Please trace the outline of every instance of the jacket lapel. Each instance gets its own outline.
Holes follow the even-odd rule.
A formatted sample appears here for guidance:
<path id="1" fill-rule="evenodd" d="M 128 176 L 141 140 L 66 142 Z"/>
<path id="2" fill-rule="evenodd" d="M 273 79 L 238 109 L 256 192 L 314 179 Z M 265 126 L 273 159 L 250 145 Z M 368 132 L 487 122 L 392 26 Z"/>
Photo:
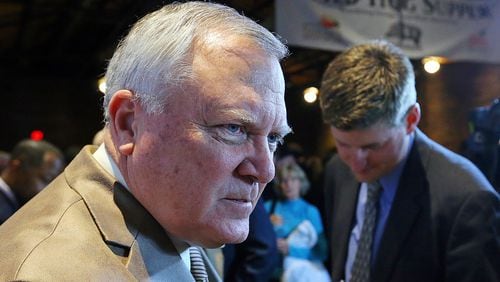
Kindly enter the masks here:
<path id="1" fill-rule="evenodd" d="M 176 281 L 191 281 L 192 277 L 189 271 L 183 262 L 175 247 L 162 227 L 137 201 L 125 188 L 118 184 L 115 187 L 114 197 L 116 205 L 120 208 L 126 223 L 126 228 L 130 234 L 134 236 L 135 240 L 129 247 L 130 251 L 126 265 L 130 272 L 139 280 Z"/>
<path id="2" fill-rule="evenodd" d="M 417 147 L 418 139 L 415 139 L 406 164 L 400 179 L 399 184 L 384 231 L 375 263 L 372 277 L 373 281 L 388 281 L 397 261 L 407 239 L 411 233 L 423 205 L 424 197 L 422 197 L 428 186 L 425 173 L 421 163 L 421 159 Z"/>
<path id="3" fill-rule="evenodd" d="M 139 280 L 158 279 L 162 281 L 194 281 L 192 276 L 166 233 L 160 225 L 132 195 L 129 191 L 104 170 L 91 155 L 96 148 L 86 147 L 76 161 L 68 166 L 66 175 L 69 184 L 75 191 L 81 195 L 93 217 L 96 225 L 109 248 L 132 274 Z"/>
<path id="4" fill-rule="evenodd" d="M 203 260 L 205 264 L 208 276 L 208 280 L 211 282 L 222 282 L 222 281 L 217 271 L 211 261 L 206 252 L 203 248 L 200 248 Z"/>
<path id="5" fill-rule="evenodd" d="M 335 190 L 333 198 L 335 210 L 332 211 L 333 217 L 333 227 L 331 239 L 332 257 L 333 270 L 332 272 L 334 280 L 344 278 L 345 263 L 346 261 L 350 235 L 354 222 L 359 191 L 360 187 L 360 183 L 356 181 L 352 175 L 351 177 L 341 177 L 337 178 L 347 180 L 342 183 L 335 183 Z"/>

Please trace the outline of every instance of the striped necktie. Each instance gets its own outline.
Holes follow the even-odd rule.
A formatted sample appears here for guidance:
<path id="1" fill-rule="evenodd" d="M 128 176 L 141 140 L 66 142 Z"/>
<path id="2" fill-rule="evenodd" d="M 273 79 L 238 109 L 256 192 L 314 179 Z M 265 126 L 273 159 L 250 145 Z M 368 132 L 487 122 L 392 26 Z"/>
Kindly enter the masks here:
<path id="1" fill-rule="evenodd" d="M 201 254 L 200 250 L 196 247 L 190 247 L 189 249 L 191 268 L 191 272 L 196 282 L 204 282 L 208 281 L 208 275 Z"/>
<path id="2" fill-rule="evenodd" d="M 351 271 L 351 282 L 370 282 L 371 255 L 373 236 L 377 213 L 377 205 L 380 193 L 381 187 L 377 182 L 375 183 L 369 183 L 367 191 L 367 199 L 365 207 L 363 223 L 359 242 Z"/>

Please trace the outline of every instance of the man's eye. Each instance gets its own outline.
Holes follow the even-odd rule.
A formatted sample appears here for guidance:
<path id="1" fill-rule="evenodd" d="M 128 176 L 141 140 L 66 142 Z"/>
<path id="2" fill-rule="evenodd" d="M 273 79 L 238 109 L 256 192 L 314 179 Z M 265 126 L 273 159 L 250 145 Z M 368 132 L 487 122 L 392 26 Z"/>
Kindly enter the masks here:
<path id="1" fill-rule="evenodd" d="M 362 149 L 367 150 L 378 150 L 376 149 L 380 148 L 380 144 L 369 144 L 371 145 L 363 146 Z"/>
<path id="2" fill-rule="evenodd" d="M 236 134 L 240 134 L 245 133 L 245 132 L 242 126 L 235 124 L 228 124 L 223 126 L 231 133 Z"/>
<path id="3" fill-rule="evenodd" d="M 267 137 L 268 138 L 268 142 L 271 144 L 282 144 L 283 142 L 283 138 L 278 134 L 272 134 Z"/>
<path id="4" fill-rule="evenodd" d="M 215 133 L 214 137 L 219 140 L 233 145 L 237 145 L 241 144 L 247 140 L 248 136 L 247 130 L 244 126 L 236 124 L 222 124 L 214 127 L 215 131 L 213 132 Z"/>
<path id="5" fill-rule="evenodd" d="M 344 148 L 347 149 L 348 147 L 348 145 L 344 143 L 338 142 L 337 140 L 336 145 L 336 146 L 340 148 Z"/>
<path id="6" fill-rule="evenodd" d="M 283 144 L 283 138 L 281 135 L 277 134 L 272 134 L 267 137 L 270 151 L 274 153 L 279 145 Z"/>

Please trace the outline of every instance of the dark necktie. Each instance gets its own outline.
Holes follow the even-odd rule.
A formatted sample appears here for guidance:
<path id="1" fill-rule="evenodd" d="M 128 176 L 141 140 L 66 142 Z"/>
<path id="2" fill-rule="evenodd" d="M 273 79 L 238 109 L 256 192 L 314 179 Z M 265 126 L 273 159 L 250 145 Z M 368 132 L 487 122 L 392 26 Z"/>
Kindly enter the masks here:
<path id="1" fill-rule="evenodd" d="M 191 266 L 191 272 L 196 282 L 204 282 L 208 281 L 208 277 L 206 269 L 199 249 L 196 247 L 190 247 L 189 250 Z"/>
<path id="2" fill-rule="evenodd" d="M 358 246 L 351 271 L 351 282 L 366 282 L 370 281 L 370 270 L 371 264 L 370 262 L 374 229 L 377 215 L 377 204 L 381 188 L 377 181 L 376 183 L 369 183 L 367 191 L 367 199 L 365 207 L 363 225 Z"/>

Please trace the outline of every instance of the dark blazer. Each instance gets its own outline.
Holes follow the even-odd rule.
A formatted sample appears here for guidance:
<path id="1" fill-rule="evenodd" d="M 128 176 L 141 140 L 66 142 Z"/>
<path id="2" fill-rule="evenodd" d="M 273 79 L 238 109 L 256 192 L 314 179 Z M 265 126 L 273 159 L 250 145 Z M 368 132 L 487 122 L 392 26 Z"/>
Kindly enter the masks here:
<path id="1" fill-rule="evenodd" d="M 164 281 L 195 281 L 191 274 L 163 229 L 129 192 L 101 167 L 91 155 L 97 147 L 89 146 L 83 149 L 68 166 L 62 174 L 0 227 L 0 281 L 129 281 L 145 281 L 160 273 L 167 273 L 160 279 Z M 205 253 L 203 253 L 210 281 L 221 281 L 208 261 Z"/>
<path id="2" fill-rule="evenodd" d="M 433 281 L 500 281 L 500 197 L 477 168 L 471 162 L 439 145 L 417 130 L 415 140 L 402 174 L 371 274 L 372 281 L 380 282 Z M 356 181 L 350 170 L 338 157 L 334 156 L 327 165 L 325 175 L 325 200 L 327 215 L 327 225 L 331 247 L 331 266 L 333 281 L 339 281 L 345 278 L 344 271 L 350 233 L 354 223 L 356 206 L 360 183 Z"/>
<path id="3" fill-rule="evenodd" d="M 4 190 L 0 190 L 0 225 L 4 222 L 11 216 L 19 209 L 19 205 L 16 203 L 12 202 L 12 200 L 2 191 Z"/>

